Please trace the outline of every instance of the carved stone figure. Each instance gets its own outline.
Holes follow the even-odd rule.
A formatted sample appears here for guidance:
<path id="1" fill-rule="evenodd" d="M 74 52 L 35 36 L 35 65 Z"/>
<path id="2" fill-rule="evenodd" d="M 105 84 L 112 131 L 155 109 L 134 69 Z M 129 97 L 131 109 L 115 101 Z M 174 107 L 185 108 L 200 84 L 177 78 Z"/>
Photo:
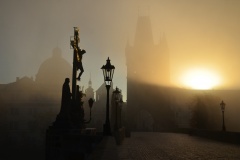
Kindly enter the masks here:
<path id="1" fill-rule="evenodd" d="M 68 110 L 69 105 L 70 107 L 71 101 L 71 97 L 72 95 L 70 89 L 69 82 L 70 84 L 70 79 L 68 78 L 66 78 L 62 88 L 62 94 L 61 105 L 61 109 L 60 114 L 65 114 L 63 115 L 67 114 Z"/>

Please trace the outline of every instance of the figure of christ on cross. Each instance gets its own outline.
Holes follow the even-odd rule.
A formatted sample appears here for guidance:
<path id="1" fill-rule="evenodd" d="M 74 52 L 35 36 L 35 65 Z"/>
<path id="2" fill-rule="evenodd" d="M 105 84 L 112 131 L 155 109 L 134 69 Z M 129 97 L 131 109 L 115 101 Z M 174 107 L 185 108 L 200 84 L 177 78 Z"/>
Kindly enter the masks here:
<path id="1" fill-rule="evenodd" d="M 80 81 L 81 75 L 82 75 L 84 71 L 82 63 L 82 59 L 83 55 L 84 54 L 87 52 L 83 49 L 84 50 L 80 49 L 79 45 L 78 47 L 78 43 L 80 43 L 79 33 L 79 29 L 76 27 L 74 27 L 74 40 L 71 40 L 71 46 L 73 47 L 74 51 L 74 56 L 77 56 L 73 59 L 75 59 L 74 65 L 75 64 L 77 65 L 75 66 L 77 70 L 80 70 L 80 72 L 77 78 L 78 81 Z"/>
<path id="2" fill-rule="evenodd" d="M 82 74 L 84 71 L 82 63 L 82 57 L 84 53 L 85 55 L 86 51 L 85 50 L 81 50 L 82 49 L 78 48 L 77 52 L 78 50 L 77 55 L 77 65 L 76 66 L 78 71 L 79 68 L 80 72 L 77 78 L 80 82 L 80 78 Z"/>

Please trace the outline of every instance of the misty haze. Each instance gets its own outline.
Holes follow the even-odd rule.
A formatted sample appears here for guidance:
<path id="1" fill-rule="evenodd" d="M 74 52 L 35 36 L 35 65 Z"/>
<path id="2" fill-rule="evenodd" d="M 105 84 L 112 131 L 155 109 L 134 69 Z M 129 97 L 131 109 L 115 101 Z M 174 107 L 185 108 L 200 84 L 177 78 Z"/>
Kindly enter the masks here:
<path id="1" fill-rule="evenodd" d="M 179 159 L 185 151 L 179 152 L 174 155 L 168 149 L 174 146 L 173 139 L 181 140 L 189 146 L 194 145 L 200 148 L 195 150 L 185 149 L 190 152 L 183 159 L 203 158 L 203 153 L 211 152 L 200 147 L 202 143 L 214 148 L 215 144 L 207 139 L 221 141 L 219 148 L 223 149 L 232 143 L 239 144 L 240 128 L 239 118 L 240 110 L 240 75 L 238 62 L 240 47 L 240 1 L 234 0 L 120 0 L 116 1 L 104 0 L 95 1 L 91 0 L 58 0 L 33 2 L 29 0 L 18 1 L 14 0 L 7 1 L 3 0 L 0 4 L 1 23 L 0 36 L 0 129 L 1 159 L 75 159 L 109 159 L 127 158 L 132 159 L 141 159 L 140 155 L 149 155 L 149 159 Z M 227 159 L 232 158 L 240 159 L 239 145 L 229 147 L 229 151 L 235 155 L 231 157 L 218 150 L 208 157 L 214 159 L 219 154 Z M 109 71 L 108 66 L 115 71 L 110 73 L 110 77 L 104 78 L 104 73 Z M 69 97 L 64 97 L 64 86 L 70 89 Z M 162 157 L 159 150 L 166 152 L 166 158 Z M 150 154 L 151 147 L 156 147 L 156 152 Z M 143 147 L 143 151 L 136 149 L 137 145 Z M 196 141 L 195 136 L 205 137 Z M 154 142 L 153 137 L 161 142 Z M 157 144 L 162 142 L 163 148 Z M 111 157 L 116 153 L 119 157 Z"/>

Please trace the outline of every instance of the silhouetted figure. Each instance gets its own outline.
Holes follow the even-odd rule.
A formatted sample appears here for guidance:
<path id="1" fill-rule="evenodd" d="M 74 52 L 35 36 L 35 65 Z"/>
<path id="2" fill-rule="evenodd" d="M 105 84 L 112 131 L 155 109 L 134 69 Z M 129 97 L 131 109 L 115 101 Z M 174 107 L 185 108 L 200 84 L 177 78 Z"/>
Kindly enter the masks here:
<path id="1" fill-rule="evenodd" d="M 62 92 L 61 107 L 60 112 L 57 116 L 56 120 L 53 124 L 54 127 L 57 128 L 70 128 L 71 126 L 70 118 L 71 119 L 70 115 L 71 109 L 70 109 L 72 104 L 71 99 L 72 95 L 70 91 L 70 87 L 69 86 L 70 80 L 69 78 L 65 78 L 65 81 L 62 87 Z"/>
<path id="2" fill-rule="evenodd" d="M 68 112 L 68 108 L 71 102 L 71 97 L 72 95 L 70 91 L 70 85 L 69 87 L 70 79 L 68 78 L 66 78 L 62 88 L 62 94 L 61 105 L 61 109 L 60 113 L 62 114 L 66 114 Z"/>

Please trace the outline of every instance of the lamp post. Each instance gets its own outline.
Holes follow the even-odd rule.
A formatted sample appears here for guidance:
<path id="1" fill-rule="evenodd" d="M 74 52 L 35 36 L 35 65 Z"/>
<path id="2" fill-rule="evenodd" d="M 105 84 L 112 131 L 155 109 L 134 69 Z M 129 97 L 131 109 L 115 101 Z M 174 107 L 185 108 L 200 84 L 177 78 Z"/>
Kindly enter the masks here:
<path id="1" fill-rule="evenodd" d="M 104 79 L 107 91 L 107 96 L 106 113 L 106 119 L 105 123 L 103 127 L 104 127 L 103 134 L 107 136 L 110 136 L 111 134 L 111 130 L 109 116 L 109 90 L 111 86 L 113 76 L 115 67 L 112 65 L 111 65 L 109 57 L 108 58 L 105 66 L 104 64 L 101 68 L 103 72 Z"/>
<path id="2" fill-rule="evenodd" d="M 117 87 L 116 87 L 115 91 L 112 93 L 114 93 L 115 103 L 115 126 L 114 127 L 116 131 L 119 127 L 118 124 L 118 104 L 120 101 L 121 97 L 120 93 L 121 93 Z"/>
<path id="3" fill-rule="evenodd" d="M 123 101 L 121 96 L 119 103 L 120 103 L 120 126 L 118 127 L 122 128 L 122 114 L 121 116 L 122 108 Z"/>
<path id="4" fill-rule="evenodd" d="M 222 102 L 220 104 L 222 112 L 222 131 L 226 131 L 225 125 L 224 114 L 226 104 L 223 102 L 223 99 Z"/>
<path id="5" fill-rule="evenodd" d="M 88 101 L 89 106 L 90 110 L 90 116 L 89 120 L 84 123 L 86 124 L 91 122 L 91 111 L 94 101 L 91 97 Z"/>

